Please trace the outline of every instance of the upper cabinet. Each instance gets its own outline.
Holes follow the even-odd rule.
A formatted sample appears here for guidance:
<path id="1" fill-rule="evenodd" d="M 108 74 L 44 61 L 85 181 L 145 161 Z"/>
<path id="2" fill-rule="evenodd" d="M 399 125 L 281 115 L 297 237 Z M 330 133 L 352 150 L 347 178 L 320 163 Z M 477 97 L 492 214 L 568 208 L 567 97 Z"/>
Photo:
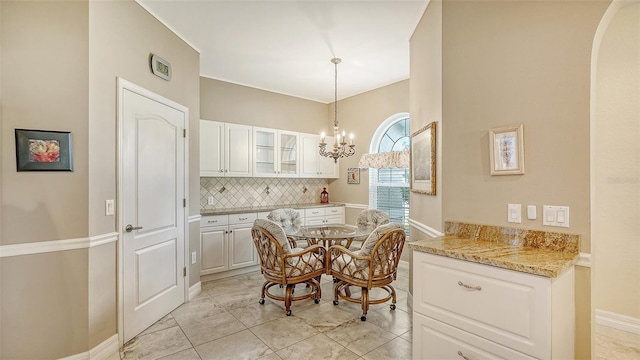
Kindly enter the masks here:
<path id="1" fill-rule="evenodd" d="M 314 134 L 300 133 L 300 177 L 311 178 L 339 178 L 339 168 L 337 163 L 331 158 L 324 157 L 319 154 L 320 135 Z M 333 137 L 326 137 L 326 143 L 330 146 L 334 141 Z"/>
<path id="2" fill-rule="evenodd" d="M 299 160 L 298 156 L 299 142 L 299 136 L 297 132 L 257 127 L 253 127 L 253 177 L 299 177 Z"/>
<path id="3" fill-rule="evenodd" d="M 200 176 L 207 177 L 252 177 L 252 126 L 234 124 L 204 120 L 200 120 Z"/>

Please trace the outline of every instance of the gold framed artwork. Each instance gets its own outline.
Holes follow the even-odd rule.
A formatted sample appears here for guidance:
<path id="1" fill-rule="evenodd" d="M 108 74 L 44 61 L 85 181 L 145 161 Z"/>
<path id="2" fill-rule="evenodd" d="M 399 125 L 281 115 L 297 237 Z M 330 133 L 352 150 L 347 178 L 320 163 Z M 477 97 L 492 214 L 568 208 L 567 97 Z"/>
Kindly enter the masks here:
<path id="1" fill-rule="evenodd" d="M 489 130 L 490 160 L 490 169 L 491 175 L 505 175 L 524 174 L 524 154 L 523 131 L 523 124 L 493 129 Z"/>
<path id="2" fill-rule="evenodd" d="M 436 195 L 436 121 L 431 123 L 411 134 L 411 145 L 410 168 L 411 177 L 410 186 L 412 192 L 417 193 L 431 195 Z"/>
<path id="3" fill-rule="evenodd" d="M 347 173 L 347 183 L 350 184 L 359 184 L 360 182 L 360 169 L 358 168 L 348 168 Z"/>

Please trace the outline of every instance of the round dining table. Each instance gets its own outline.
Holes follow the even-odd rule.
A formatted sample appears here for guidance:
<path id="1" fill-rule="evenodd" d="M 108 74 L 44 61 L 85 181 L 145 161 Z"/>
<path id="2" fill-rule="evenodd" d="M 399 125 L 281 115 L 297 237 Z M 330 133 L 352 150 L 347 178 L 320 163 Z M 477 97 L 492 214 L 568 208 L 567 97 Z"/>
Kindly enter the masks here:
<path id="1" fill-rule="evenodd" d="M 364 241 L 371 232 L 368 228 L 367 230 L 360 229 L 356 226 L 343 224 L 335 224 L 333 225 L 324 225 L 302 226 L 296 233 L 288 235 L 299 241 L 307 241 L 310 245 L 315 244 L 321 244 L 327 248 L 332 245 L 342 245 L 349 248 L 354 240 L 359 241 Z"/>

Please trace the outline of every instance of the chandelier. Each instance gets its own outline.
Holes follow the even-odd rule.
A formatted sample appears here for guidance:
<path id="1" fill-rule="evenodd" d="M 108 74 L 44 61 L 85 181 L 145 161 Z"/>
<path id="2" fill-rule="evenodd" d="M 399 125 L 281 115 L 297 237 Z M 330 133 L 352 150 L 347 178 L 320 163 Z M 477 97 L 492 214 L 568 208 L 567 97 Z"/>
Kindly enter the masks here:
<path id="1" fill-rule="evenodd" d="M 353 142 L 353 134 L 350 134 L 350 142 L 347 146 L 345 130 L 340 135 L 337 114 L 337 65 L 341 62 L 341 58 L 334 58 L 330 60 L 335 66 L 335 94 L 334 111 L 334 141 L 333 148 L 330 152 L 326 150 L 327 143 L 325 141 L 325 133 L 321 133 L 321 140 L 319 146 L 319 155 L 326 157 L 333 158 L 336 164 L 339 158 L 351 156 L 355 154 L 355 146 Z"/>

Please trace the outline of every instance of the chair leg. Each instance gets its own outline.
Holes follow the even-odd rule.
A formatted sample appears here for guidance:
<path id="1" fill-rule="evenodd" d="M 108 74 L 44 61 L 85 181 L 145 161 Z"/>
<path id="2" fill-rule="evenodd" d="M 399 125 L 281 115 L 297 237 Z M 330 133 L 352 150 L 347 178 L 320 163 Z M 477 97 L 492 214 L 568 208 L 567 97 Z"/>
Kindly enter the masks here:
<path id="1" fill-rule="evenodd" d="M 285 303 L 286 316 L 290 316 L 292 312 L 291 311 L 292 296 L 294 285 L 289 284 L 286 286 L 285 299 L 284 301 Z"/>
<path id="2" fill-rule="evenodd" d="M 393 310 L 397 309 L 396 308 L 396 292 L 392 285 L 388 285 L 392 292 L 392 304 L 390 305 L 390 309 Z"/>
<path id="3" fill-rule="evenodd" d="M 361 291 L 361 305 L 363 313 L 361 317 L 361 321 L 366 321 L 366 315 L 368 311 L 369 305 L 369 299 L 368 288 L 362 286 Z"/>
<path id="4" fill-rule="evenodd" d="M 269 281 L 265 281 L 261 289 L 261 294 L 259 302 L 259 304 L 263 305 L 265 302 L 265 294 L 266 288 L 269 283 Z"/>

